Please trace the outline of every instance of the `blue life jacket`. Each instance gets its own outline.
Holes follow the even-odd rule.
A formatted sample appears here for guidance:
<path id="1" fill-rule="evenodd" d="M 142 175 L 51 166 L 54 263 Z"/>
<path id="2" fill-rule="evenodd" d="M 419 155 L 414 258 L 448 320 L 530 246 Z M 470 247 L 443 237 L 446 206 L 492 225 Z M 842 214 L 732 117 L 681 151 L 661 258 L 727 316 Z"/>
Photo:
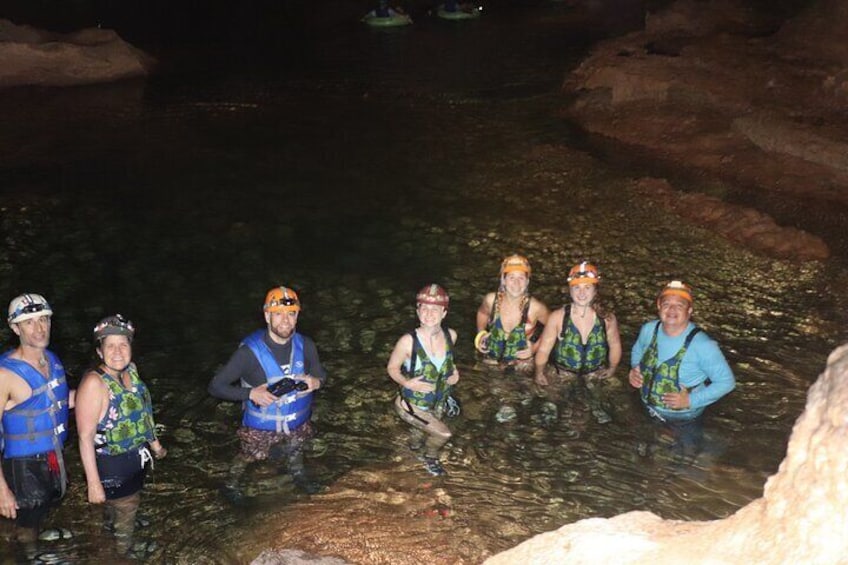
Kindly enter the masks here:
<path id="1" fill-rule="evenodd" d="M 290 433 L 308 421 L 311 415 L 312 393 L 305 394 L 295 390 L 266 407 L 260 407 L 248 399 L 243 403 L 244 410 L 243 425 L 254 429 Z M 305 374 L 305 368 L 303 350 L 303 337 L 295 332 L 291 339 L 291 357 L 288 365 L 281 368 L 263 339 L 266 330 L 258 330 L 243 339 L 242 345 L 249 347 L 261 365 L 269 385 L 282 379 Z M 244 381 L 243 386 L 250 387 Z"/>
<path id="2" fill-rule="evenodd" d="M 47 378 L 26 362 L 11 358 L 11 350 L 0 357 L 0 367 L 15 373 L 27 382 L 32 390 L 32 395 L 28 399 L 9 410 L 4 411 L 1 425 L 3 458 L 7 459 L 31 456 L 51 452 L 61 453 L 66 438 L 69 407 L 69 391 L 63 366 L 56 356 L 50 351 L 45 351 L 50 372 Z"/>

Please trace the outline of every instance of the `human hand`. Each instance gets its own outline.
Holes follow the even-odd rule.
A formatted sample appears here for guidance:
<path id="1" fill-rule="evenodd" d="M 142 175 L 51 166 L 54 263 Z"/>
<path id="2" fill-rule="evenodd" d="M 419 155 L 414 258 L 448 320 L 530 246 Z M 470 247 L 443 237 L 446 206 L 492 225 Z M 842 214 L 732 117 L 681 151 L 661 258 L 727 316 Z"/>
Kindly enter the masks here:
<path id="1" fill-rule="evenodd" d="M 253 388 L 249 391 L 249 399 L 257 405 L 261 407 L 267 407 L 278 400 L 278 398 L 270 392 L 269 393 L 267 383 Z"/>
<path id="2" fill-rule="evenodd" d="M 0 486 L 0 515 L 6 518 L 13 519 L 17 518 L 17 512 L 18 507 L 15 496 L 5 483 Z"/>
<path id="3" fill-rule="evenodd" d="M 459 371 L 455 369 L 453 373 L 446 381 L 448 385 L 454 385 L 459 381 L 460 375 L 459 376 Z"/>
<path id="4" fill-rule="evenodd" d="M 101 483 L 98 480 L 97 482 L 88 483 L 88 499 L 89 503 L 96 504 L 101 504 L 106 501 L 106 497 L 104 489 Z"/>
<path id="5" fill-rule="evenodd" d="M 308 389 L 303 393 L 307 393 L 321 388 L 321 381 L 316 377 L 309 375 L 304 375 L 302 379 L 303 382 L 307 383 Z"/>
<path id="6" fill-rule="evenodd" d="M 150 444 L 151 450 L 153 457 L 157 460 L 162 459 L 167 456 L 168 450 L 162 446 L 160 441 L 156 440 Z"/>
<path id="7" fill-rule="evenodd" d="M 519 360 L 525 360 L 530 359 L 533 355 L 532 347 L 528 347 L 525 349 L 519 350 L 516 354 L 516 358 Z"/>
<path id="8" fill-rule="evenodd" d="M 690 404 L 689 392 L 685 390 L 675 393 L 665 393 L 662 397 L 663 403 L 670 408 L 677 410 L 689 408 Z"/>
<path id="9" fill-rule="evenodd" d="M 417 377 L 415 378 L 409 379 L 404 383 L 403 387 L 416 392 L 427 393 L 432 392 L 436 389 L 433 384 L 425 382 L 422 377 Z"/>
<path id="10" fill-rule="evenodd" d="M 629 382 L 632 387 L 637 388 L 641 388 L 643 383 L 643 379 L 640 368 L 637 366 L 631 369 L 628 376 Z"/>

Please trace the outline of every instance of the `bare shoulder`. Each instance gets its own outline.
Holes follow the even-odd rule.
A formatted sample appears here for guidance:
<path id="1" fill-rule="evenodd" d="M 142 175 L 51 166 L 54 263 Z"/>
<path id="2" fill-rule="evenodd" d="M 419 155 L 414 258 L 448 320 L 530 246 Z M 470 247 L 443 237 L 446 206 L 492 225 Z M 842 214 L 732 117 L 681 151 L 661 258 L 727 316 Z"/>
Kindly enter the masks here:
<path id="1" fill-rule="evenodd" d="M 489 311 L 493 306 L 496 295 L 496 292 L 490 292 L 485 294 L 482 300 L 480 305 L 479 310 L 484 311 Z"/>
<path id="2" fill-rule="evenodd" d="M 540 312 L 548 312 L 549 310 L 545 303 L 541 301 L 534 297 L 530 297 L 530 307 L 531 311 Z"/>
<path id="3" fill-rule="evenodd" d="M 78 394 L 93 394 L 99 391 L 104 391 L 108 387 L 98 372 L 93 370 L 89 370 L 84 374 L 78 387 Z"/>

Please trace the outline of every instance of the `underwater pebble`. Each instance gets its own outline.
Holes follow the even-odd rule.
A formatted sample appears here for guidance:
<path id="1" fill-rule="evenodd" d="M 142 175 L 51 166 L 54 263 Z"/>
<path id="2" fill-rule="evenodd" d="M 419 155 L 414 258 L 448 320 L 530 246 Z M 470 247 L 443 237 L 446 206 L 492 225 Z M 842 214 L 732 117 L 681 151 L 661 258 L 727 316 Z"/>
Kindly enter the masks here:
<path id="1" fill-rule="evenodd" d="M 503 423 L 514 420 L 517 416 L 516 410 L 512 407 L 507 405 L 501 407 L 496 414 L 495 418 L 498 422 Z"/>

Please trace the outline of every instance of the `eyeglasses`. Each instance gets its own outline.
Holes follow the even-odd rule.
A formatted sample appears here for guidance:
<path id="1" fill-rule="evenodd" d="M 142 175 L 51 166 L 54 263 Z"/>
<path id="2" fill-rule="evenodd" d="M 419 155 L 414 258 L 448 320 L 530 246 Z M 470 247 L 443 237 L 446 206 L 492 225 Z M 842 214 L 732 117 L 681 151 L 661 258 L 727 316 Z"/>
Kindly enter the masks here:
<path id="1" fill-rule="evenodd" d="M 41 312 L 46 310 L 52 313 L 52 309 L 50 308 L 49 304 L 45 303 L 34 303 L 32 304 L 22 305 L 15 309 L 13 313 L 9 316 L 9 320 L 13 320 L 19 316 L 26 314 L 32 314 Z"/>

